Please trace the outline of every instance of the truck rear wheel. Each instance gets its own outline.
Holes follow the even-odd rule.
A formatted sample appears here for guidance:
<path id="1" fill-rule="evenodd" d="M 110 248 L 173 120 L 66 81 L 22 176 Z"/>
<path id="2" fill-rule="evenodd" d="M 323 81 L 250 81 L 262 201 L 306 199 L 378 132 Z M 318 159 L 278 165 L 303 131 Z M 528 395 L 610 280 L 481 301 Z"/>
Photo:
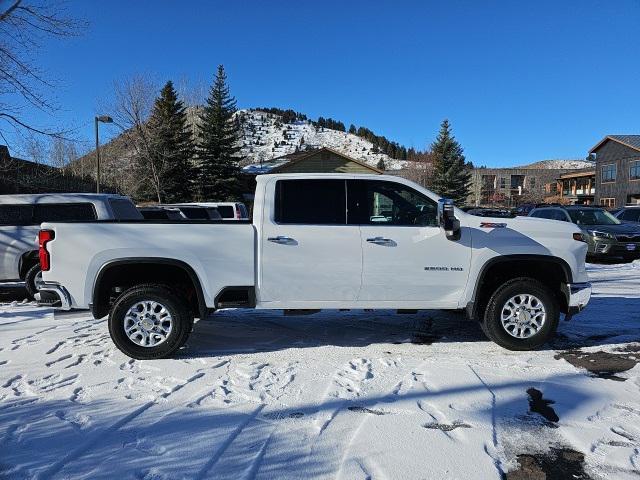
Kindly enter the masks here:
<path id="1" fill-rule="evenodd" d="M 556 330 L 559 319 L 559 307 L 556 299 L 550 289 L 540 282 L 531 278 L 522 277 L 508 281 L 495 291 L 488 302 L 482 327 L 488 338 L 504 348 L 511 350 L 531 350 L 539 347 L 552 337 Z"/>
<path id="2" fill-rule="evenodd" d="M 140 285 L 125 291 L 117 300 L 111 309 L 108 321 L 109 332 L 112 339 L 118 349 L 130 357 L 137 359 L 158 359 L 168 357 L 184 345 L 192 329 L 193 321 L 193 316 L 185 302 L 168 287 L 161 285 Z"/>
<path id="3" fill-rule="evenodd" d="M 42 273 L 41 268 L 39 263 L 29 268 L 25 276 L 25 287 L 30 298 L 38 300 L 37 294 L 39 293 L 39 287 L 42 282 Z"/>

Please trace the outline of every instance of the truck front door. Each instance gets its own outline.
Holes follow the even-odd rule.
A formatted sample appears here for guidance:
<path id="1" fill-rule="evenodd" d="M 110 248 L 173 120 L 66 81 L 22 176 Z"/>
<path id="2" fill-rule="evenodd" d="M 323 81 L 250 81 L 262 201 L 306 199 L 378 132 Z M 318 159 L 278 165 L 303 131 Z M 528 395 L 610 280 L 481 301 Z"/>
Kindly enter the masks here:
<path id="1" fill-rule="evenodd" d="M 363 256 L 362 288 L 358 297 L 359 302 L 389 302 L 390 307 L 425 308 L 456 308 L 465 288 L 468 277 L 471 254 L 469 232 L 463 227 L 461 240 L 454 241 L 447 239 L 437 220 L 437 202 L 409 186 L 396 182 L 379 180 L 348 180 L 349 215 L 348 223 L 360 225 Z"/>
<path id="2" fill-rule="evenodd" d="M 260 303 L 266 306 L 271 303 L 274 308 L 330 308 L 333 301 L 337 307 L 356 300 L 361 285 L 362 253 L 359 227 L 346 224 L 346 179 L 275 179 L 275 188 L 268 184 L 265 204 L 274 206 L 270 215 L 265 215 L 262 223 L 259 258 L 261 264 L 259 284 Z"/>

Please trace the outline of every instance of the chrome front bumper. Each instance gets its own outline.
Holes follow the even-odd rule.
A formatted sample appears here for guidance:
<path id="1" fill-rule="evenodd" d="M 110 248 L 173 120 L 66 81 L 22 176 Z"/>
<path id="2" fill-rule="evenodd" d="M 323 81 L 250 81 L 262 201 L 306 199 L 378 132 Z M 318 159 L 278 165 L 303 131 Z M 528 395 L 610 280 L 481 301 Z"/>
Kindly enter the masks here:
<path id="1" fill-rule="evenodd" d="M 576 313 L 582 310 L 588 303 L 590 299 L 592 291 L 591 283 L 587 282 L 583 283 L 567 284 L 568 302 L 569 312 Z"/>
<path id="2" fill-rule="evenodd" d="M 63 286 L 56 283 L 48 282 L 43 282 L 39 287 L 40 296 L 39 305 L 58 307 L 64 310 L 71 310 L 71 298 L 69 293 Z"/>

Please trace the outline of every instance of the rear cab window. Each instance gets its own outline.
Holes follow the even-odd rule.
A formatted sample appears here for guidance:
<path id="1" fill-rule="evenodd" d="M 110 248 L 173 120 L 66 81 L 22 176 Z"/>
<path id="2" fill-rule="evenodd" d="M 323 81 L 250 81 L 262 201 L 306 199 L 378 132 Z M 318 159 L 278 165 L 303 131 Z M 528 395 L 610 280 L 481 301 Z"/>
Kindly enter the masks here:
<path id="1" fill-rule="evenodd" d="M 33 225 L 33 205 L 0 205 L 0 225 Z"/>
<path id="2" fill-rule="evenodd" d="M 114 218 L 120 220 L 135 220 L 143 218 L 140 212 L 130 200 L 124 199 L 111 198 L 108 201 L 111 208 L 113 212 Z"/>
<path id="3" fill-rule="evenodd" d="M 90 203 L 71 203 L 67 204 L 36 204 L 34 207 L 34 223 L 39 224 L 44 222 L 71 221 L 89 221 L 97 219 L 96 211 L 94 205 Z"/>

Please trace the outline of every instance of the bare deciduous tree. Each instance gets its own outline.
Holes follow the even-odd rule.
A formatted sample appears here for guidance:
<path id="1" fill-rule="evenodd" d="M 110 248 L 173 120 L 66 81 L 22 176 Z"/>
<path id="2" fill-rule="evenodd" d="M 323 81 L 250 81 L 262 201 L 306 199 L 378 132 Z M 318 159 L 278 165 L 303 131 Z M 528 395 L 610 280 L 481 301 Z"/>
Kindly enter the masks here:
<path id="1" fill-rule="evenodd" d="M 78 34 L 84 25 L 79 21 L 66 17 L 60 1 L 40 0 L 0 0 L 0 122 L 16 130 L 58 137 L 62 137 L 65 132 L 53 130 L 33 124 L 25 115 L 26 108 L 33 107 L 48 113 L 53 113 L 57 108 L 51 100 L 51 92 L 54 86 L 52 81 L 33 62 L 34 54 L 47 39 L 68 37 Z"/>
<path id="2" fill-rule="evenodd" d="M 402 170 L 402 176 L 425 187 L 430 187 L 433 176 L 433 161 L 431 155 L 428 153 L 423 153 L 419 156 L 415 156 L 414 160 L 408 162 L 406 167 Z"/>
<path id="3" fill-rule="evenodd" d="M 141 184 L 151 178 L 151 189 L 160 201 L 161 170 L 154 160 L 153 149 L 148 122 L 158 90 L 157 84 L 144 75 L 136 75 L 130 78 L 114 83 L 114 103 L 110 111 L 113 111 L 114 123 L 123 131 L 120 137 L 122 144 L 118 149 L 121 160 L 128 160 L 128 165 L 121 165 L 119 170 L 126 175 L 127 179 L 118 179 L 118 183 L 123 186 L 128 181 L 125 190 L 129 193 L 149 189 L 148 185 Z M 135 170 L 142 169 L 147 174 L 131 176 L 129 169 Z"/>

